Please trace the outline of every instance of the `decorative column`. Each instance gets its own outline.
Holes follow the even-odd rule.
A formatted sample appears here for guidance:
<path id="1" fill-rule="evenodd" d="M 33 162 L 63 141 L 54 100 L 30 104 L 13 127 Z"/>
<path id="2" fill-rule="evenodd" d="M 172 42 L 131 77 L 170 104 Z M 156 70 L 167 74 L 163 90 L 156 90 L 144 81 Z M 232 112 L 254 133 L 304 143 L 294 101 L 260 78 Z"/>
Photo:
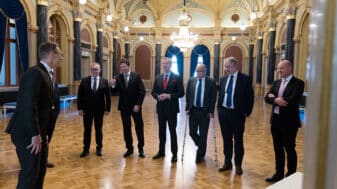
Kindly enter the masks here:
<path id="1" fill-rule="evenodd" d="M 130 44 L 127 40 L 124 45 L 125 51 L 125 56 L 123 56 L 127 59 L 129 59 L 130 45 Z"/>
<path id="2" fill-rule="evenodd" d="M 114 49 L 113 54 L 113 76 L 116 76 L 117 78 L 119 71 L 118 73 L 119 68 L 118 63 L 119 59 L 118 61 L 118 40 L 117 36 L 114 36 L 113 41 L 113 51 Z"/>
<path id="3" fill-rule="evenodd" d="M 275 27 L 271 27 L 269 30 L 270 34 L 269 32 L 270 39 L 269 37 L 268 57 L 267 74 L 267 85 L 271 85 L 273 83 L 274 79 L 275 62 L 276 58 L 275 49 L 275 42 L 276 34 Z"/>
<path id="4" fill-rule="evenodd" d="M 262 36 L 259 35 L 258 37 L 257 44 L 257 62 L 256 79 L 256 83 L 260 84 L 261 86 L 262 78 L 262 61 L 263 57 L 262 56 L 263 40 Z"/>
<path id="5" fill-rule="evenodd" d="M 293 37 L 294 39 L 295 23 L 295 14 L 292 12 L 295 12 L 291 9 L 289 9 L 289 13 L 287 16 L 286 37 L 287 42 L 286 40 L 285 58 L 293 63 L 294 59 L 294 42 Z"/>
<path id="6" fill-rule="evenodd" d="M 155 76 L 159 75 L 160 74 L 161 66 L 161 43 L 159 42 L 156 43 L 155 56 Z"/>
<path id="7" fill-rule="evenodd" d="M 253 77 L 254 61 L 254 54 L 253 56 L 254 50 L 254 43 L 250 43 L 249 46 L 249 76 L 251 80 L 252 84 L 253 82 Z"/>
<path id="8" fill-rule="evenodd" d="M 38 28 L 37 37 L 37 47 L 39 47 L 41 43 L 49 41 L 48 40 L 48 24 L 47 18 L 48 18 L 47 14 L 48 0 L 38 0 L 37 3 L 37 24 Z"/>
<path id="9" fill-rule="evenodd" d="M 217 83 L 218 81 L 219 83 L 219 73 L 220 57 L 220 45 L 217 41 L 214 45 L 214 70 L 213 77 Z"/>
<path id="10" fill-rule="evenodd" d="M 76 6 L 75 4 L 75 9 L 77 9 L 78 10 L 74 10 L 74 32 L 74 72 L 74 80 L 79 80 L 83 77 L 82 76 L 81 70 L 82 72 L 81 65 L 81 34 L 80 36 L 81 30 L 81 16 L 79 3 L 78 2 Z"/>
<path id="11" fill-rule="evenodd" d="M 100 64 L 102 70 L 103 58 L 103 27 L 105 22 L 105 18 L 103 13 L 103 9 L 100 9 L 100 13 L 97 17 L 97 21 L 96 25 L 97 29 L 97 46 L 95 56 L 95 63 L 96 61 L 99 65 Z M 101 71 L 101 75 L 102 73 L 104 71 Z"/>

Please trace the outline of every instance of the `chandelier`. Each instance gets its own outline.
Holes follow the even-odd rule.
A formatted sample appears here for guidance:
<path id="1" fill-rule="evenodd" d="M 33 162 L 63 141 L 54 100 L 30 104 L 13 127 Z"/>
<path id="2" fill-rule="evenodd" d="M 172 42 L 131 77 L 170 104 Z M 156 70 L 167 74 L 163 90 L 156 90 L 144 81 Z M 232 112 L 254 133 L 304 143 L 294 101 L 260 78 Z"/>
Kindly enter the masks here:
<path id="1" fill-rule="evenodd" d="M 189 15 L 186 11 L 185 4 L 185 0 L 184 0 L 184 4 L 182 16 L 181 14 L 178 19 L 179 23 L 179 32 L 178 36 L 175 32 L 170 35 L 170 39 L 174 42 L 173 45 L 177 47 L 183 52 L 187 51 L 187 49 L 192 47 L 196 44 L 193 43 L 198 39 L 198 35 L 191 32 L 189 32 L 188 27 L 189 24 L 192 19 L 191 15 Z"/>

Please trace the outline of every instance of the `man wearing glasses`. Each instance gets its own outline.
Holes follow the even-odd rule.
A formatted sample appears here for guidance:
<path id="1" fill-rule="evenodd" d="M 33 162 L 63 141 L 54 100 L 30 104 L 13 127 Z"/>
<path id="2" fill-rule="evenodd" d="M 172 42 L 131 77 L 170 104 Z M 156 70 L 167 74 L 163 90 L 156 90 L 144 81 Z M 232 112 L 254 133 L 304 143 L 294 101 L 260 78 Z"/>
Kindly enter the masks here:
<path id="1" fill-rule="evenodd" d="M 84 132 L 84 136 L 83 143 L 84 144 L 83 151 L 80 156 L 81 158 L 86 157 L 89 153 L 90 146 L 91 140 L 91 134 L 92 122 L 94 121 L 95 130 L 96 146 L 96 156 L 102 156 L 102 149 L 103 145 L 102 143 L 103 135 L 102 130 L 103 120 L 103 116 L 108 114 L 110 112 L 111 106 L 110 91 L 108 81 L 100 76 L 101 69 L 99 63 L 92 63 L 90 67 L 91 69 L 91 76 L 86 77 L 82 79 L 78 91 L 78 98 L 77 103 L 78 105 L 79 115 L 83 117 Z"/>

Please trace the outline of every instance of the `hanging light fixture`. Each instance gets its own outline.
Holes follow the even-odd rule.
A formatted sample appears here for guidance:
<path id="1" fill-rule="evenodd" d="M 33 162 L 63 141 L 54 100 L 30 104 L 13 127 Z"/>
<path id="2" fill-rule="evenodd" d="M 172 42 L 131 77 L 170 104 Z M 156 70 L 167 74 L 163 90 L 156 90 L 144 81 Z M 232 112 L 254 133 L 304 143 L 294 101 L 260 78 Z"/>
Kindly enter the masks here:
<path id="1" fill-rule="evenodd" d="M 79 0 L 79 3 L 82 4 L 86 4 L 86 0 Z"/>
<path id="2" fill-rule="evenodd" d="M 175 32 L 170 35 L 170 39 L 174 42 L 173 45 L 177 47 L 183 52 L 187 51 L 187 49 L 192 47 L 194 46 L 194 42 L 198 39 L 198 35 L 188 31 L 188 26 L 192 19 L 191 15 L 190 15 L 186 12 L 185 1 L 185 0 L 183 2 L 183 11 L 182 15 L 180 15 L 178 19 L 179 23 L 179 32 L 178 36 Z"/>

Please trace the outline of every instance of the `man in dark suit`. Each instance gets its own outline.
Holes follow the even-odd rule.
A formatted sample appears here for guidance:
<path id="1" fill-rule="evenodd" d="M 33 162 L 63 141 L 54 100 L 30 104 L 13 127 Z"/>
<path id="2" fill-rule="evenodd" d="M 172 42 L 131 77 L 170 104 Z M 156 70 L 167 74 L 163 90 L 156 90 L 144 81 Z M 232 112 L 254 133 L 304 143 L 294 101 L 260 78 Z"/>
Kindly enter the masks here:
<path id="1" fill-rule="evenodd" d="M 47 130 L 51 115 L 53 94 L 53 86 L 50 73 L 52 69 L 59 66 L 62 58 L 62 53 L 58 46 L 54 43 L 47 42 L 40 44 L 38 52 L 39 50 L 40 63 L 28 69 L 24 74 L 21 80 L 17 100 L 16 109 L 7 127 L 6 132 L 11 134 L 12 141 L 16 147 L 16 151 L 20 164 L 21 168 L 18 181 L 17 188 L 21 188 L 38 189 L 43 188 L 43 183 L 46 170 L 46 165 L 48 149 L 48 141 Z"/>
<path id="2" fill-rule="evenodd" d="M 245 121 L 252 111 L 253 106 L 254 102 L 254 94 L 252 86 L 251 81 L 247 75 L 243 74 L 238 71 L 238 63 L 237 59 L 233 57 L 229 57 L 224 60 L 224 71 L 226 72 L 227 76 L 220 78 L 220 85 L 218 103 L 218 114 L 223 140 L 225 161 L 222 167 L 219 168 L 219 172 L 233 169 L 232 168 L 233 142 L 234 137 L 234 152 L 235 156 L 234 156 L 236 171 L 236 175 L 242 175 L 242 163 L 244 152 L 243 137 L 245 126 Z"/>
<path id="3" fill-rule="evenodd" d="M 52 109 L 51 116 L 48 127 L 47 131 L 48 137 L 48 142 L 50 148 L 50 143 L 53 135 L 56 123 L 57 118 L 60 112 L 60 98 L 59 100 L 60 93 L 57 82 L 56 81 L 56 75 L 54 69 L 52 72 L 52 78 L 54 91 L 53 104 Z M 48 162 L 49 153 L 47 155 L 47 162 L 46 166 L 49 168 L 53 168 L 55 165 L 49 161 Z M 47 151 L 49 152 L 49 150 Z"/>
<path id="4" fill-rule="evenodd" d="M 297 164 L 297 156 L 295 148 L 296 144 L 296 137 L 298 129 L 301 126 L 299 112 L 299 102 L 304 90 L 304 82 L 292 75 L 293 68 L 291 62 L 287 60 L 281 60 L 277 67 L 277 71 L 282 79 L 275 81 L 265 97 L 265 102 L 273 105 L 270 122 L 271 122 L 271 130 L 273 141 L 276 165 L 276 173 L 272 176 L 266 179 L 267 182 L 275 182 L 280 180 L 284 177 L 285 155 L 285 150 L 287 154 L 287 165 L 288 171 L 285 176 L 288 176 L 296 172 Z"/>
<path id="5" fill-rule="evenodd" d="M 144 145 L 144 125 L 142 115 L 142 109 L 141 107 L 146 93 L 144 85 L 141 78 L 139 74 L 131 71 L 129 67 L 130 65 L 129 61 L 123 58 L 120 62 L 120 66 L 121 74 L 115 79 L 111 79 L 112 89 L 119 91 L 119 98 L 118 109 L 120 112 L 123 124 L 124 140 L 126 145 L 127 151 L 122 156 L 127 157 L 133 154 L 133 143 L 131 127 L 131 117 L 132 115 L 135 125 L 136 134 L 138 139 L 138 147 L 139 157 L 145 158 L 145 154 L 143 149 Z"/>
<path id="6" fill-rule="evenodd" d="M 108 114 L 110 112 L 111 104 L 110 90 L 109 85 L 107 80 L 99 76 L 101 69 L 99 63 L 93 63 L 90 65 L 91 75 L 82 79 L 78 91 L 78 96 L 77 103 L 80 117 L 83 116 L 84 134 L 83 145 L 84 143 L 83 151 L 80 156 L 81 158 L 86 157 L 89 153 L 90 146 L 91 140 L 91 134 L 92 122 L 94 121 L 95 130 L 96 146 L 96 156 L 102 156 L 102 149 L 103 145 L 102 141 L 103 137 L 102 129 L 103 123 L 103 116 Z"/>
<path id="7" fill-rule="evenodd" d="M 187 86 L 186 97 L 186 114 L 189 115 L 189 125 L 190 135 L 195 143 L 198 147 L 196 158 L 196 163 L 201 163 L 203 160 L 206 153 L 207 139 L 210 118 L 214 118 L 214 111 L 216 99 L 216 84 L 215 80 L 210 78 L 206 76 L 206 66 L 203 64 L 197 64 L 196 70 L 197 76 L 189 79 Z"/>
<path id="8" fill-rule="evenodd" d="M 169 58 L 164 58 L 162 61 L 162 66 L 164 73 L 156 77 L 151 94 L 156 101 L 157 99 L 156 111 L 157 111 L 159 126 L 159 140 L 160 138 L 159 148 L 158 152 L 153 156 L 153 159 L 157 159 L 165 156 L 166 130 L 166 123 L 168 123 L 170 133 L 171 143 L 171 147 L 172 157 L 171 162 L 177 162 L 177 150 L 178 152 L 177 139 L 176 129 L 177 123 L 177 114 L 179 111 L 179 104 L 178 99 L 184 96 L 184 89 L 182 80 L 180 76 L 170 71 L 172 62 Z"/>

